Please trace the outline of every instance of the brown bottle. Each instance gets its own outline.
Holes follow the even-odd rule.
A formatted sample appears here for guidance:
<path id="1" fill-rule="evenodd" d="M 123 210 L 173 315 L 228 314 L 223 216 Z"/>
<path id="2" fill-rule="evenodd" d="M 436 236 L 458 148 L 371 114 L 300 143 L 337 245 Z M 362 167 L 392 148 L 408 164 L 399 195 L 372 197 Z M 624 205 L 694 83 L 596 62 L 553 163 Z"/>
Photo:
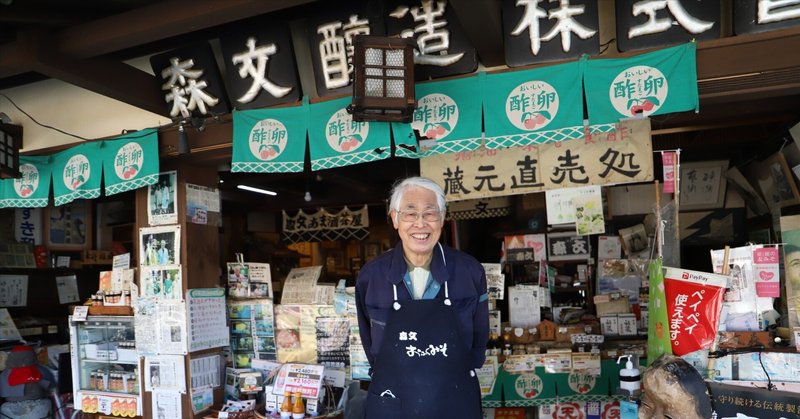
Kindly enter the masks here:
<path id="1" fill-rule="evenodd" d="M 295 392 L 295 401 L 292 410 L 292 419 L 303 419 L 305 416 L 305 407 L 303 403 L 302 396 L 301 392 Z"/>
<path id="2" fill-rule="evenodd" d="M 284 391 L 284 399 L 282 403 L 280 408 L 281 418 L 290 418 L 291 412 L 292 412 L 291 393 L 288 391 Z"/>

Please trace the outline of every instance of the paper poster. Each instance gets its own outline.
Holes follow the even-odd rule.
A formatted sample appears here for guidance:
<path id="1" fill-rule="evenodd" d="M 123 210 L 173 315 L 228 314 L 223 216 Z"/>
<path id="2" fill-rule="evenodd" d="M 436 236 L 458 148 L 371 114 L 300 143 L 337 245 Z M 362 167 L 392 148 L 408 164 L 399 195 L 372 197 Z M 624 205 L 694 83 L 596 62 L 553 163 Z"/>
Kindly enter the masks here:
<path id="1" fill-rule="evenodd" d="M 349 365 L 349 338 L 350 326 L 348 317 L 342 316 L 335 317 L 318 317 L 316 321 L 317 363 L 330 367 L 343 369 Z"/>
<path id="2" fill-rule="evenodd" d="M 135 269 L 123 268 L 125 269 L 115 269 L 111 271 L 111 282 L 110 286 L 112 291 L 129 291 L 134 280 Z"/>
<path id="3" fill-rule="evenodd" d="M 710 347 L 716 336 L 724 291 L 727 281 L 725 276 L 670 267 L 666 268 L 664 284 L 669 322 L 669 330 L 673 354 L 680 356 L 702 349 L 706 349 Z"/>
<path id="4" fill-rule="evenodd" d="M 144 357 L 145 379 L 145 391 L 164 390 L 170 390 L 182 393 L 186 393 L 186 381 L 184 357 L 179 355 L 149 355 Z"/>
<path id="5" fill-rule="evenodd" d="M 314 304 L 316 293 L 316 286 L 322 270 L 322 266 L 310 266 L 312 267 L 296 268 L 291 269 L 283 285 L 281 301 L 281 304 Z"/>
<path id="6" fill-rule="evenodd" d="M 181 229 L 180 225 L 171 225 L 168 226 L 140 228 L 140 252 L 139 263 L 140 267 L 171 265 L 175 265 L 180 263 L 180 237 Z"/>
<path id="7" fill-rule="evenodd" d="M 18 341 L 22 339 L 15 324 L 9 313 L 7 308 L 0 308 L 0 341 Z"/>
<path id="8" fill-rule="evenodd" d="M 231 262 L 227 264 L 229 293 L 233 298 L 273 298 L 273 290 L 271 280 L 270 265 L 266 263 L 240 262 Z"/>
<path id="9" fill-rule="evenodd" d="M 766 247 L 764 248 L 758 248 L 753 250 L 755 286 L 758 297 L 769 297 L 780 298 L 779 253 L 777 247 Z"/>
<path id="10" fill-rule="evenodd" d="M 186 308 L 183 301 L 162 300 L 158 301 L 152 298 L 138 298 L 134 307 L 134 321 L 136 345 L 138 354 L 187 354 Z"/>
<path id="11" fill-rule="evenodd" d="M 221 355 L 217 355 L 205 356 L 197 358 L 192 358 L 189 365 L 191 381 L 190 385 L 192 389 L 206 388 L 215 388 L 221 385 L 220 379 L 222 371 L 222 366 Z"/>
<path id="12" fill-rule="evenodd" d="M 505 279 L 501 269 L 501 264 L 497 263 L 482 263 L 486 274 L 488 294 L 490 299 L 501 300 L 504 298 L 504 281 Z"/>
<path id="13" fill-rule="evenodd" d="M 320 395 L 320 391 L 323 378 L 324 366 L 320 365 L 303 364 L 295 363 L 288 363 L 281 368 L 275 379 L 275 383 L 273 389 L 273 394 L 279 395 L 287 391 L 292 393 L 301 392 L 304 398 L 317 399 Z"/>
<path id="14" fill-rule="evenodd" d="M 576 225 L 576 231 L 578 235 L 584 235 L 601 234 L 605 233 L 605 229 L 602 199 L 599 188 L 597 188 L 597 193 L 577 195 L 573 199 L 573 207 L 575 212 L 574 216 Z"/>
<path id="15" fill-rule="evenodd" d="M 527 260 L 539 261 L 546 259 L 545 238 L 545 234 L 526 234 L 522 235 L 508 235 L 504 237 L 504 243 L 507 261 L 529 261 Z"/>
<path id="16" fill-rule="evenodd" d="M 125 253 L 123 254 L 113 256 L 112 263 L 112 270 L 125 269 L 130 269 L 130 253 Z"/>
<path id="17" fill-rule="evenodd" d="M 69 275 L 67 276 L 59 276 L 55 277 L 59 300 L 59 304 L 66 304 L 80 301 L 76 275 Z"/>
<path id="18" fill-rule="evenodd" d="M 182 291 L 182 272 L 181 265 L 167 265 L 163 266 L 141 267 L 140 281 L 142 286 L 140 291 L 142 297 L 153 297 L 159 299 L 181 300 L 183 298 Z"/>
<path id="19" fill-rule="evenodd" d="M 316 286 L 315 293 L 315 304 L 322 305 L 334 305 L 335 285 L 331 284 L 321 284 Z"/>
<path id="20" fill-rule="evenodd" d="M 547 220 L 548 224 L 563 224 L 575 222 L 575 208 L 573 202 L 576 197 L 584 195 L 593 196 L 601 196 L 601 186 L 587 186 L 585 187 L 556 189 L 545 191 L 546 202 Z M 602 204 L 600 210 L 602 213 Z"/>
<path id="21" fill-rule="evenodd" d="M 621 258 L 621 242 L 619 236 L 598 236 L 598 260 L 619 259 Z"/>
<path id="22" fill-rule="evenodd" d="M 528 328 L 537 326 L 540 322 L 540 311 L 538 295 L 539 286 L 519 286 L 509 287 L 509 322 L 511 327 L 517 327 Z"/>
<path id="23" fill-rule="evenodd" d="M 28 279 L 28 275 L 0 275 L 0 307 L 18 307 L 27 306 Z"/>
<path id="24" fill-rule="evenodd" d="M 237 368 L 251 367 L 251 361 L 256 359 L 269 360 L 276 360 L 275 332 L 273 302 L 269 299 L 228 301 L 228 312 L 230 320 L 231 346 L 234 358 L 234 363 Z"/>
<path id="25" fill-rule="evenodd" d="M 191 392 L 191 401 L 193 413 L 197 413 L 205 410 L 209 408 L 213 405 L 213 389 L 210 387 L 202 387 L 200 388 L 193 388 Z"/>
<path id="26" fill-rule="evenodd" d="M 182 417 L 181 394 L 175 391 L 154 391 L 152 395 L 152 417 L 155 419 L 173 419 Z"/>
<path id="27" fill-rule="evenodd" d="M 197 224 L 206 224 L 214 226 L 221 226 L 220 203 L 220 196 L 219 189 L 187 183 L 186 188 L 187 209 L 186 210 L 186 221 Z"/>
<path id="28" fill-rule="evenodd" d="M 157 183 L 148 186 L 148 224 L 152 226 L 171 224 L 177 224 L 178 220 L 177 211 L 177 171 L 164 172 L 159 173 Z"/>
<path id="29" fill-rule="evenodd" d="M 485 361 L 482 367 L 475 370 L 478 377 L 482 397 L 492 394 L 499 367 L 497 356 L 487 356 Z"/>
<path id="30" fill-rule="evenodd" d="M 186 302 L 188 307 L 189 321 L 189 351 L 192 352 L 211 348 L 228 346 L 230 344 L 229 337 L 229 332 L 226 322 L 225 315 L 226 311 L 225 292 L 223 288 L 188 289 Z"/>

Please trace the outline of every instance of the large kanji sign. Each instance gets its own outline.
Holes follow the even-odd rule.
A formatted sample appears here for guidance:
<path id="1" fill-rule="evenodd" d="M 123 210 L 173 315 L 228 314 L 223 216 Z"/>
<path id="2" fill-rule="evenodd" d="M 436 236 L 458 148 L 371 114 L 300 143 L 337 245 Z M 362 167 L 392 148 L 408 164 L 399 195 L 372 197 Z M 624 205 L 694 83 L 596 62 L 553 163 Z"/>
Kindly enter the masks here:
<path id="1" fill-rule="evenodd" d="M 421 159 L 420 167 L 421 175 L 433 179 L 443 187 L 448 201 L 539 192 L 547 190 L 583 186 L 653 181 L 653 161 L 649 119 L 621 121 L 613 131 L 588 135 L 583 139 L 495 150 L 482 149 L 474 151 L 435 155 Z"/>

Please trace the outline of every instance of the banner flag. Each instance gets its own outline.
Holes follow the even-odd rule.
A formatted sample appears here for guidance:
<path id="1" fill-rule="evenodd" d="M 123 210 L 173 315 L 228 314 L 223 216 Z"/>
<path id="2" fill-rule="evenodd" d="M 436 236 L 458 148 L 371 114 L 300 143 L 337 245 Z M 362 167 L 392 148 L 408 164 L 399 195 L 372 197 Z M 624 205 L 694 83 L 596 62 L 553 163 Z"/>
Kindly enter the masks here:
<path id="1" fill-rule="evenodd" d="M 112 140 L 103 141 L 100 147 L 103 157 L 103 162 L 105 193 L 108 196 L 150 185 L 158 182 L 159 162 L 158 134 L 156 129 L 146 129 L 117 137 Z"/>
<path id="2" fill-rule="evenodd" d="M 48 206 L 51 178 L 51 156 L 19 156 L 19 163 L 20 177 L 15 179 L 7 179 L 0 181 L 0 208 L 31 208 L 44 207 Z"/>
<path id="3" fill-rule="evenodd" d="M 685 44 L 628 58 L 612 59 L 593 59 L 587 61 L 586 74 L 592 75 L 584 80 L 589 120 L 590 124 L 610 123 L 642 113 L 647 116 L 692 110 L 699 111 L 696 57 L 696 44 L 691 42 Z"/>
<path id="4" fill-rule="evenodd" d="M 92 199 L 100 196 L 102 171 L 102 141 L 84 143 L 53 155 L 53 179 L 54 205 L 59 206 L 73 201 L 77 199 Z"/>
<path id="5" fill-rule="evenodd" d="M 411 123 L 391 123 L 396 149 L 394 154 L 400 157 L 409 157 L 418 158 L 430 155 L 474 150 L 480 147 L 482 139 L 481 114 L 482 110 L 480 81 L 478 76 L 416 84 L 415 93 L 418 104 Z M 418 131 L 423 140 L 426 140 L 432 144 L 428 147 L 423 144 L 417 153 L 399 145 L 418 147 L 416 137 L 412 129 Z"/>
<path id="6" fill-rule="evenodd" d="M 585 60 L 522 71 L 511 71 L 483 76 L 482 91 L 486 138 L 486 149 L 496 149 L 516 146 L 533 145 L 582 138 L 584 134 L 583 119 L 583 94 L 582 83 Z"/>
<path id="7" fill-rule="evenodd" d="M 309 132 L 309 142 L 312 171 L 357 164 L 386 159 L 390 157 L 391 153 L 390 145 L 389 122 L 355 122 L 345 108 L 353 102 L 350 96 L 340 99 L 317 103 L 310 105 L 308 126 Z"/>
<path id="8" fill-rule="evenodd" d="M 231 172 L 291 173 L 303 171 L 306 148 L 307 119 L 308 105 L 305 103 L 300 106 L 246 110 L 237 110 L 233 112 L 233 150 Z"/>

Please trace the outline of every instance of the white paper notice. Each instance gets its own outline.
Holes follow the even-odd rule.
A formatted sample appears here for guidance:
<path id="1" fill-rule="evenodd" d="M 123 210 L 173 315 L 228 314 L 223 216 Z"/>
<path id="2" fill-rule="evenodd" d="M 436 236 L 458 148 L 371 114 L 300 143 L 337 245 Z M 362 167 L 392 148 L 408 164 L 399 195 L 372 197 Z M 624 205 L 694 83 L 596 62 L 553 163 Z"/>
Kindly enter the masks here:
<path id="1" fill-rule="evenodd" d="M 312 266 L 303 268 L 295 268 L 290 271 L 283 285 L 281 304 L 314 304 L 316 296 L 316 286 L 323 266 Z"/>
<path id="2" fill-rule="evenodd" d="M 0 308 L 0 341 L 18 341 L 22 339 L 15 324 L 6 308 Z"/>
<path id="3" fill-rule="evenodd" d="M 335 285 L 331 284 L 316 285 L 315 304 L 324 305 L 333 305 L 334 296 L 335 292 Z"/>
<path id="4" fill-rule="evenodd" d="M 28 277 L 27 275 L 0 275 L 0 307 L 18 307 L 27 305 Z"/>
<path id="5" fill-rule="evenodd" d="M 540 322 L 540 309 L 538 297 L 538 286 L 515 286 L 509 288 L 509 311 L 510 327 L 517 327 L 528 328 L 537 326 Z"/>
<path id="6" fill-rule="evenodd" d="M 112 270 L 125 269 L 130 269 L 130 253 L 126 253 L 114 256 L 113 255 Z"/>
<path id="7" fill-rule="evenodd" d="M 173 419 L 182 417 L 181 398 L 180 393 L 173 391 L 154 391 L 152 395 L 152 417 L 155 419 Z"/>
<path id="8" fill-rule="evenodd" d="M 182 393 L 186 393 L 186 386 L 184 362 L 184 357 L 179 355 L 163 355 L 159 356 L 145 356 L 145 391 L 152 391 L 156 389 L 177 391 Z"/>
<path id="9" fill-rule="evenodd" d="M 134 320 L 136 345 L 137 351 L 141 354 L 187 354 L 186 310 L 183 301 L 156 301 L 154 298 L 138 298 L 134 307 L 135 313 Z"/>
<path id="10" fill-rule="evenodd" d="M 578 196 L 585 195 L 597 195 L 601 194 L 601 186 L 586 186 L 588 187 L 571 188 L 567 188 L 545 191 L 547 215 L 547 220 L 548 224 L 562 224 L 575 222 L 575 211 L 573 203 L 573 199 Z"/>
<path id="11" fill-rule="evenodd" d="M 190 362 L 191 389 L 196 389 L 204 387 L 214 388 L 220 386 L 221 366 L 221 355 L 214 355 L 198 358 L 193 358 Z"/>
<path id="12" fill-rule="evenodd" d="M 224 288 L 206 288 L 202 289 L 190 289 L 187 293 L 187 302 L 189 313 L 189 350 L 193 352 L 205 349 L 228 346 L 230 341 L 229 329 L 226 320 L 226 305 Z"/>
<path id="13" fill-rule="evenodd" d="M 619 236 L 598 236 L 598 260 L 617 259 L 621 259 L 621 244 Z"/>
<path id="14" fill-rule="evenodd" d="M 76 275 L 70 275 L 68 276 L 57 276 L 56 279 L 57 290 L 60 304 L 66 304 L 79 301 L 78 289 Z"/>
<path id="15" fill-rule="evenodd" d="M 504 275 L 502 272 L 500 263 L 481 263 L 486 273 L 488 294 L 490 299 L 496 299 L 500 300 L 504 298 Z"/>

